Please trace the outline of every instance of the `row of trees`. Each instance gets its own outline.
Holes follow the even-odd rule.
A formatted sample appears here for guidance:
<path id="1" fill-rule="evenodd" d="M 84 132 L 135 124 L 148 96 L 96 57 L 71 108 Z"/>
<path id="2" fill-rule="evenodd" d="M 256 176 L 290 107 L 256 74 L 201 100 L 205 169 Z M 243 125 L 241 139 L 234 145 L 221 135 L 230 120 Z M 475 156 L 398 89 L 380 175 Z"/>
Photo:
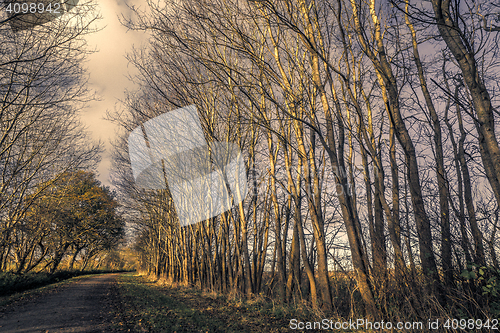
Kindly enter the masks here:
<path id="1" fill-rule="evenodd" d="M 89 259 L 98 251 L 115 243 L 123 224 L 114 216 L 115 204 L 112 195 L 96 181 L 93 174 L 76 172 L 83 169 L 91 169 L 98 163 L 102 149 L 101 144 L 92 142 L 79 119 L 79 113 L 86 102 L 94 98 L 86 85 L 88 77 L 82 65 L 89 52 L 86 48 L 85 36 L 93 31 L 92 25 L 98 17 L 96 13 L 96 4 L 91 1 L 85 1 L 71 12 L 45 24 L 21 29 L 13 22 L 20 19 L 20 15 L 9 15 L 6 10 L 10 2 L 4 0 L 0 5 L 0 271 L 13 270 L 20 273 L 45 267 L 54 271 L 64 255 L 72 251 L 73 260 L 84 252 Z M 92 205 L 92 207 L 75 207 L 75 205 Z"/>
<path id="2" fill-rule="evenodd" d="M 459 275 L 473 264 L 498 268 L 497 250 L 500 191 L 500 151 L 495 129 L 499 102 L 498 23 L 492 14 L 496 5 L 474 0 L 391 1 L 323 0 L 275 1 L 218 0 L 165 2 L 148 0 L 147 11 L 135 10 L 135 15 L 124 22 L 130 28 L 151 31 L 150 46 L 129 56 L 141 73 L 137 78 L 141 88 L 127 98 L 124 111 L 109 116 L 123 127 L 123 137 L 116 142 L 114 181 L 137 228 L 137 247 L 143 268 L 156 275 L 219 290 L 238 290 L 251 295 L 270 287 L 283 302 L 295 297 L 308 297 L 313 307 L 347 316 L 353 307 L 371 316 L 429 316 L 429 304 L 440 310 L 447 305 L 479 316 L 478 303 L 487 313 L 494 301 L 474 291 L 474 285 Z M 182 229 L 176 220 L 175 208 L 168 190 L 143 190 L 134 185 L 127 148 L 127 134 L 147 120 L 172 109 L 192 104 L 198 107 L 207 140 L 236 142 L 245 153 L 251 188 L 244 202 L 218 217 Z M 342 300 L 341 282 L 354 277 L 361 303 Z"/>

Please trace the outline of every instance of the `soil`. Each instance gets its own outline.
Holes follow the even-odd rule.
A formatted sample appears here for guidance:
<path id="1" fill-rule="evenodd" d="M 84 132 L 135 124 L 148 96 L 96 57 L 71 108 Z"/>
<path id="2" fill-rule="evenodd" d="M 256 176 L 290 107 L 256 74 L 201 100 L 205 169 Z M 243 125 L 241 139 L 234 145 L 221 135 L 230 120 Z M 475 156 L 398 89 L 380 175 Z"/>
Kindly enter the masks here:
<path id="1" fill-rule="evenodd" d="M 119 298 L 116 285 L 116 278 L 118 274 L 106 274 L 80 280 L 76 282 L 64 285 L 25 301 L 10 305 L 0 310 L 0 332 L 103 332 L 121 332 L 117 325 L 120 320 L 114 316 L 119 312 Z"/>

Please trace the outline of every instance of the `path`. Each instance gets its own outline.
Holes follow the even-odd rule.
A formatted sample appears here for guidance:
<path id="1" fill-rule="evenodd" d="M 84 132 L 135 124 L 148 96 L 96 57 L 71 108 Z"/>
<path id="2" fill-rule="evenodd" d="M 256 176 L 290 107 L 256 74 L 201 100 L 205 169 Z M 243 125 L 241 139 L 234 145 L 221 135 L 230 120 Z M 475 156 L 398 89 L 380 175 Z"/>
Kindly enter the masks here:
<path id="1" fill-rule="evenodd" d="M 115 284 L 117 274 L 106 274 L 85 279 L 59 288 L 56 292 L 38 297 L 29 303 L 10 307 L 4 312 L 0 314 L 0 333 L 14 332 L 18 333 L 25 332 L 113 332 L 112 325 L 116 303 L 116 289 Z"/>

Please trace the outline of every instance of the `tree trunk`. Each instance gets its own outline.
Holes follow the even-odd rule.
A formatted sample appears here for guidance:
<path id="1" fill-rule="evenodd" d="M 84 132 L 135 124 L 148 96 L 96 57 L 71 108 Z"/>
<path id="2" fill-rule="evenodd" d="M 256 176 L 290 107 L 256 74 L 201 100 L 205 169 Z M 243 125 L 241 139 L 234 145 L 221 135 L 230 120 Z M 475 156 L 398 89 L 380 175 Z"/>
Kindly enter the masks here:
<path id="1" fill-rule="evenodd" d="M 448 186 L 445 173 L 443 151 L 441 126 L 432 98 L 427 86 L 427 82 L 424 73 L 423 66 L 421 62 L 418 47 L 417 36 L 414 28 L 411 22 L 407 12 L 405 14 L 406 23 L 411 31 L 414 61 L 416 65 L 421 88 L 423 94 L 430 114 L 431 122 L 434 134 L 434 143 L 436 166 L 437 181 L 439 194 L 441 234 L 441 262 L 444 274 L 446 284 L 452 284 L 454 280 L 453 275 L 450 222 L 448 199 L 449 195 Z M 408 10 L 408 0 L 407 1 L 406 10 Z"/>
<path id="2" fill-rule="evenodd" d="M 465 82 L 469 90 L 477 117 L 477 124 L 479 136 L 480 153 L 487 177 L 495 196 L 497 202 L 500 206 L 500 148 L 496 137 L 494 116 L 491 97 L 485 85 L 477 66 L 475 58 L 475 52 L 465 38 L 465 35 L 457 24 L 453 19 L 450 10 L 451 0 L 432 0 L 432 3 L 436 21 L 440 33 L 459 65 Z M 454 10 L 459 11 L 459 7 Z"/>
<path id="3" fill-rule="evenodd" d="M 380 26 L 380 22 L 376 14 L 375 4 L 375 0 L 370 0 L 369 4 L 370 13 L 375 26 L 375 38 L 377 50 L 375 54 L 365 39 L 365 33 L 361 25 L 359 14 L 358 5 L 355 0 L 351 0 L 351 3 L 354 15 L 354 20 L 357 34 L 363 49 L 370 59 L 381 78 L 380 84 L 387 89 L 388 100 L 385 101 L 388 106 L 390 120 L 394 127 L 396 136 L 404 151 L 407 165 L 408 179 L 408 183 L 412 202 L 419 240 L 420 256 L 423 270 L 425 275 L 429 278 L 432 292 L 440 291 L 440 281 L 435 258 L 432 242 L 432 235 L 430 225 L 430 221 L 425 210 L 420 182 L 419 169 L 414 145 L 409 134 L 400 111 L 399 102 L 399 93 L 396 80 L 393 74 L 391 66 L 387 59 L 382 37 Z"/>

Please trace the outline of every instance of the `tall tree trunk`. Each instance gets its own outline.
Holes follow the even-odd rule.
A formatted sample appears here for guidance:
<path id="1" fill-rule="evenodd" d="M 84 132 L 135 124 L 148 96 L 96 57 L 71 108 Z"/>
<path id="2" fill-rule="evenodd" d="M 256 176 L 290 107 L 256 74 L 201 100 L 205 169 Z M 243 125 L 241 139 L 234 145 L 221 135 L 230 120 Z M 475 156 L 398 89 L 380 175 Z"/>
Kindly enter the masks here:
<path id="1" fill-rule="evenodd" d="M 465 82 L 469 90 L 477 117 L 477 124 L 479 135 L 479 141 L 481 157 L 486 174 L 495 196 L 497 202 L 500 206 L 500 148 L 496 137 L 495 128 L 495 122 L 491 97 L 485 85 L 477 66 L 474 50 L 456 22 L 454 21 L 450 12 L 451 0 L 432 0 L 435 17 L 440 34 L 455 58 L 460 68 Z M 455 8 L 455 11 L 460 11 L 460 8 Z"/>
<path id="2" fill-rule="evenodd" d="M 456 208 L 451 201 L 451 197 L 449 197 L 450 202 L 455 214 L 458 219 L 461 233 L 461 247 L 464 252 L 465 256 L 465 263 L 472 263 L 470 252 L 470 243 L 468 238 L 466 225 L 465 222 L 465 211 L 464 202 L 463 187 L 462 172 L 460 163 L 459 150 L 457 147 L 457 144 L 455 140 L 453 127 L 449 121 L 448 114 L 450 107 L 450 98 L 448 98 L 445 108 L 445 122 L 447 126 L 451 143 L 453 148 L 455 170 L 457 177 L 458 197 L 459 205 L 459 209 Z M 443 73 L 445 76 L 445 81 L 448 89 L 448 84 L 446 78 L 446 74 L 444 69 L 446 65 L 443 65 Z"/>
<path id="3" fill-rule="evenodd" d="M 318 307 L 316 281 L 314 271 L 308 260 L 304 231 L 303 230 L 301 206 L 302 196 L 301 192 L 303 175 L 302 174 L 302 163 L 303 159 L 299 158 L 297 162 L 297 179 L 295 183 L 293 179 L 291 161 L 288 154 L 285 154 L 285 162 L 288 180 L 292 184 L 291 188 L 294 206 L 294 215 L 295 219 L 294 223 L 294 227 L 297 227 L 297 235 L 300 248 L 297 252 L 300 253 L 306 274 L 308 279 L 312 305 L 313 309 L 317 309 Z"/>
<path id="4" fill-rule="evenodd" d="M 282 242 L 281 229 L 281 215 L 277 196 L 276 179 L 276 171 L 275 164 L 279 148 L 276 148 L 273 141 L 271 130 L 267 130 L 267 137 L 269 153 L 270 173 L 271 198 L 272 200 L 275 219 L 275 245 L 276 263 L 278 278 L 277 284 L 278 290 L 278 296 L 281 302 L 285 301 L 285 268 L 283 262 Z"/>
<path id="5" fill-rule="evenodd" d="M 483 242 L 483 237 L 478 225 L 476 215 L 472 194 L 472 186 L 469 171 L 465 157 L 465 152 L 464 145 L 466 134 L 463 124 L 460 107 L 457 103 L 456 108 L 458 122 L 461 135 L 459 142 L 458 155 L 460 162 L 462 174 L 464 190 L 464 198 L 469 217 L 469 221 L 475 246 L 475 262 L 480 265 L 485 265 L 486 263 Z"/>
<path id="6" fill-rule="evenodd" d="M 358 37 L 365 52 L 372 62 L 376 70 L 380 75 L 381 79 L 379 83 L 387 89 L 388 100 L 385 101 L 388 106 L 390 120 L 394 127 L 397 138 L 404 151 L 408 170 L 408 182 L 414 213 L 414 217 L 416 222 L 419 241 L 420 256 L 423 271 L 430 281 L 432 292 L 436 292 L 441 290 L 440 281 L 436 263 L 435 256 L 432 244 L 432 235 L 430 225 L 430 221 L 425 210 L 420 182 L 419 168 L 414 145 L 409 134 L 400 111 L 399 100 L 399 93 L 396 79 L 393 74 L 392 68 L 387 58 L 381 32 L 380 22 L 376 13 L 375 4 L 374 0 L 369 0 L 369 8 L 372 19 L 375 26 L 375 31 L 376 53 L 368 44 L 365 38 L 365 32 L 362 27 L 360 20 L 358 5 L 355 0 L 351 0 L 356 30 Z"/>
<path id="7" fill-rule="evenodd" d="M 429 92 L 418 48 L 417 35 L 408 15 L 408 0 L 406 0 L 406 10 L 405 17 L 406 23 L 410 30 L 412 38 L 413 54 L 414 61 L 416 65 L 421 88 L 428 109 L 430 114 L 431 122 L 434 134 L 434 143 L 436 166 L 437 181 L 439 194 L 441 234 L 441 262 L 444 274 L 446 284 L 453 284 L 453 273 L 450 224 L 448 199 L 449 197 L 448 184 L 445 173 L 441 126 L 430 92 Z"/>

